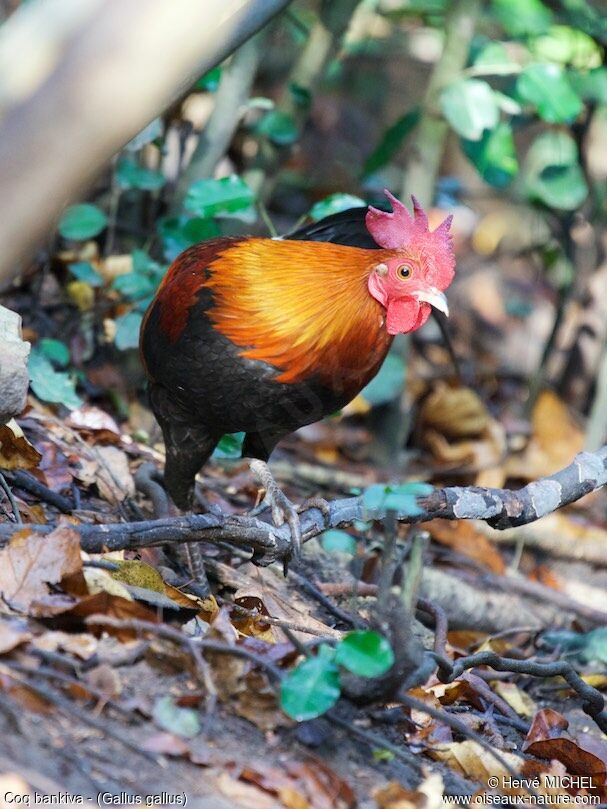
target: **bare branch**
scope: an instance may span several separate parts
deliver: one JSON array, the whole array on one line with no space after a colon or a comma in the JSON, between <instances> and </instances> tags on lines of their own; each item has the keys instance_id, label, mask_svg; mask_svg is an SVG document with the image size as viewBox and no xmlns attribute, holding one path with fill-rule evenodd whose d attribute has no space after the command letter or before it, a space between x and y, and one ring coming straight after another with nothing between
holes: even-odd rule
<instances>
[{"instance_id":1,"label":"bare branch","mask_svg":"<svg viewBox=\"0 0 607 809\"><path fill-rule=\"evenodd\" d=\"M475 487L445 487L417 500L422 512L413 516L406 514L396 515L401 522L412 523L427 521L437 518L482 520L501 530L531 523L607 484L607 445L595 453L579 453L569 466L551 475L532 482L518 490ZM82 550L93 553L153 546L165 543L212 542L226 542L251 548L255 553L255 562L265 565L291 557L290 531L287 525L277 527L253 517L202 514L126 523L73 526L80 533ZM330 502L328 519L316 508L310 508L300 517L304 542L329 528L342 526L374 516L365 512L361 496ZM10 525L0 525L0 541L8 540L16 528ZM44 535L53 530L51 525L30 525L29 530Z\"/></svg>"},{"instance_id":2,"label":"bare branch","mask_svg":"<svg viewBox=\"0 0 607 809\"><path fill-rule=\"evenodd\" d=\"M53 225L65 204L79 194L111 156L166 107L200 75L219 62L289 4L289 0L182 0L178 3L154 0L105 3L100 0L55 0L22 6L0 30L0 243L0 287L19 272L18 262L27 257Z\"/></svg>"}]
</instances>

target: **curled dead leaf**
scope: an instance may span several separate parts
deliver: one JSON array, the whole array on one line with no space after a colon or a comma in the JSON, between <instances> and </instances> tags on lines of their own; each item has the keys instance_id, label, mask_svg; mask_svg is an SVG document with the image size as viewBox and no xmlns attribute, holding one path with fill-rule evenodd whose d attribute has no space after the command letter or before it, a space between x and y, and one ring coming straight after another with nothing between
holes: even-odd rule
<instances>
[{"instance_id":1,"label":"curled dead leaf","mask_svg":"<svg viewBox=\"0 0 607 809\"><path fill-rule=\"evenodd\" d=\"M33 469L37 467L42 459L42 455L38 451L28 440L15 420L11 419L4 425L0 425L0 469L12 470L21 469Z\"/></svg>"}]
</instances>

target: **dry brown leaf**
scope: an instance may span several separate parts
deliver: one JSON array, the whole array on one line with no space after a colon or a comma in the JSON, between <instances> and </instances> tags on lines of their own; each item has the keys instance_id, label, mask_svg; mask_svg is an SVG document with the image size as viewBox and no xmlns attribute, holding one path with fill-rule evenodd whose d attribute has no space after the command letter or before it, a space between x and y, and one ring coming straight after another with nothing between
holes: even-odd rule
<instances>
[{"instance_id":1,"label":"dry brown leaf","mask_svg":"<svg viewBox=\"0 0 607 809\"><path fill-rule=\"evenodd\" d=\"M4 654L14 649L19 646L32 640L32 634L16 621L10 620L3 618L0 622L0 654Z\"/></svg>"},{"instance_id":2,"label":"dry brown leaf","mask_svg":"<svg viewBox=\"0 0 607 809\"><path fill-rule=\"evenodd\" d=\"M45 536L38 535L25 528L15 533L6 547L0 550L0 592L11 607L27 612L33 603L48 600L50 584L59 584L63 578L80 573L82 569L79 535L72 527L61 525L52 532Z\"/></svg>"},{"instance_id":3,"label":"dry brown leaf","mask_svg":"<svg viewBox=\"0 0 607 809\"><path fill-rule=\"evenodd\" d=\"M379 809L440 809L443 805L444 786L441 773L435 772L426 775L424 779L414 791L405 788L397 782L392 781L382 788L373 791L373 797L377 804Z\"/></svg>"},{"instance_id":4,"label":"dry brown leaf","mask_svg":"<svg viewBox=\"0 0 607 809\"><path fill-rule=\"evenodd\" d=\"M497 548L478 530L472 521L451 521L439 519L421 525L429 531L433 539L475 560L492 572L500 575L505 572L505 563Z\"/></svg>"},{"instance_id":5,"label":"dry brown leaf","mask_svg":"<svg viewBox=\"0 0 607 809\"><path fill-rule=\"evenodd\" d=\"M243 782L232 777L227 772L223 772L216 778L215 783L220 792L232 802L235 808L242 807L242 809L276 809L276 803L273 797L255 785Z\"/></svg>"},{"instance_id":6,"label":"dry brown leaf","mask_svg":"<svg viewBox=\"0 0 607 809\"><path fill-rule=\"evenodd\" d=\"M0 469L12 470L21 469L31 470L37 467L42 459L42 455L38 451L28 440L15 420L13 418L5 424L0 426Z\"/></svg>"},{"instance_id":7,"label":"dry brown leaf","mask_svg":"<svg viewBox=\"0 0 607 809\"><path fill-rule=\"evenodd\" d=\"M258 671L250 671L243 681L243 686L232 704L237 714L248 720L262 731L266 732L274 730L279 727L290 727L294 724L279 707L275 689L270 684L266 676Z\"/></svg>"},{"instance_id":8,"label":"dry brown leaf","mask_svg":"<svg viewBox=\"0 0 607 809\"><path fill-rule=\"evenodd\" d=\"M493 690L514 710L521 716L526 717L532 717L536 711L537 707L531 697L525 692L520 689L516 684L501 680L498 680L492 683Z\"/></svg>"},{"instance_id":9,"label":"dry brown leaf","mask_svg":"<svg viewBox=\"0 0 607 809\"><path fill-rule=\"evenodd\" d=\"M130 471L126 453L117 446L96 446L95 453L99 460L99 466L95 480L101 497L110 502L122 502L125 498L135 495L135 486L133 477Z\"/></svg>"},{"instance_id":10,"label":"dry brown leaf","mask_svg":"<svg viewBox=\"0 0 607 809\"><path fill-rule=\"evenodd\" d=\"M567 734L568 720L558 712L548 708L537 711L521 750L539 758L560 761L571 775L590 776L595 787L607 794L605 787L607 779L607 743L598 740L592 751L585 749Z\"/></svg>"},{"instance_id":11,"label":"dry brown leaf","mask_svg":"<svg viewBox=\"0 0 607 809\"><path fill-rule=\"evenodd\" d=\"M486 750L473 740L467 740L460 742L455 742L431 750L430 755L434 758L444 762L457 772L483 785L487 785L490 776L497 777L499 786L507 782L508 771ZM514 771L519 772L523 763L523 759L506 751L500 751L500 755L511 766ZM510 794L527 794L525 789L515 788Z\"/></svg>"},{"instance_id":12,"label":"dry brown leaf","mask_svg":"<svg viewBox=\"0 0 607 809\"><path fill-rule=\"evenodd\" d=\"M479 396L470 388L452 388L440 381L421 405L419 423L423 442L430 450L439 463L449 465L465 466L475 470L480 470L485 477L492 470L491 484L499 486L503 481L503 474L499 473L506 450L505 430L489 413Z\"/></svg>"},{"instance_id":13,"label":"dry brown leaf","mask_svg":"<svg viewBox=\"0 0 607 809\"><path fill-rule=\"evenodd\" d=\"M97 407L84 404L81 408L71 411L66 423L75 429L82 435L94 439L94 443L106 443L115 444L120 443L121 430L115 421L109 414Z\"/></svg>"},{"instance_id":14,"label":"dry brown leaf","mask_svg":"<svg viewBox=\"0 0 607 809\"><path fill-rule=\"evenodd\" d=\"M76 657L82 660L89 660L97 651L98 641L94 636L89 633L68 633L60 631L48 631L43 634L35 638L32 642L34 646L46 651L53 652L60 650Z\"/></svg>"},{"instance_id":15,"label":"dry brown leaf","mask_svg":"<svg viewBox=\"0 0 607 809\"><path fill-rule=\"evenodd\" d=\"M550 475L571 463L575 455L584 449L584 433L576 423L562 400L553 391L543 391L538 398L532 414L532 436L524 451L520 454L509 457L505 464L506 477L531 480Z\"/></svg>"},{"instance_id":16,"label":"dry brown leaf","mask_svg":"<svg viewBox=\"0 0 607 809\"><path fill-rule=\"evenodd\" d=\"M190 748L187 742L182 738L168 732L157 732L142 741L141 745L142 749L155 754L171 756L172 757L188 757L190 753Z\"/></svg>"}]
</instances>

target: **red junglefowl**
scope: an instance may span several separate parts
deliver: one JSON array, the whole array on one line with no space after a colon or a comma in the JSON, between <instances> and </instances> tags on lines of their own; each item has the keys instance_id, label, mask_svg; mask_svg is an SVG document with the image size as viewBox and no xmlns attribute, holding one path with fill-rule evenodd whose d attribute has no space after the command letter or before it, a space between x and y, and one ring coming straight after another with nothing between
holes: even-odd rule
<instances>
[{"instance_id":1,"label":"red junglefowl","mask_svg":"<svg viewBox=\"0 0 607 809\"><path fill-rule=\"evenodd\" d=\"M265 463L276 445L286 434L335 412L352 400L379 370L395 334L414 331L425 323L433 307L448 314L444 292L453 279L455 263L450 234L451 216L431 232L425 212L413 197L413 216L402 203L386 191L393 212L370 208L353 209L310 225L285 238L221 237L188 248L173 262L145 316L141 334L141 353L147 375L152 408L162 429L166 447L165 486L176 505L183 510L192 509L195 477L225 433L246 432L242 455L252 459L251 470L264 486L276 522L289 521L296 553L301 536L296 510L276 485Z\"/></svg>"}]
</instances>

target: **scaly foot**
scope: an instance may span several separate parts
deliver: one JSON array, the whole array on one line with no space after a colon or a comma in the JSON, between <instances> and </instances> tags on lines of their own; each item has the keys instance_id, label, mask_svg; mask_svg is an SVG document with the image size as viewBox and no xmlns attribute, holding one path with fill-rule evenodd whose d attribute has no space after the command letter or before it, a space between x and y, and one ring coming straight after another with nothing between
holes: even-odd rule
<instances>
[{"instance_id":1,"label":"scaly foot","mask_svg":"<svg viewBox=\"0 0 607 809\"><path fill-rule=\"evenodd\" d=\"M255 459L250 462L250 469L252 474L265 490L264 503L270 506L272 513L272 518L275 525L280 526L286 522L289 526L291 534L292 557L296 560L300 559L302 541L301 528L298 509L287 497L277 484L266 462ZM288 563L285 559L285 574Z\"/></svg>"}]
</instances>

